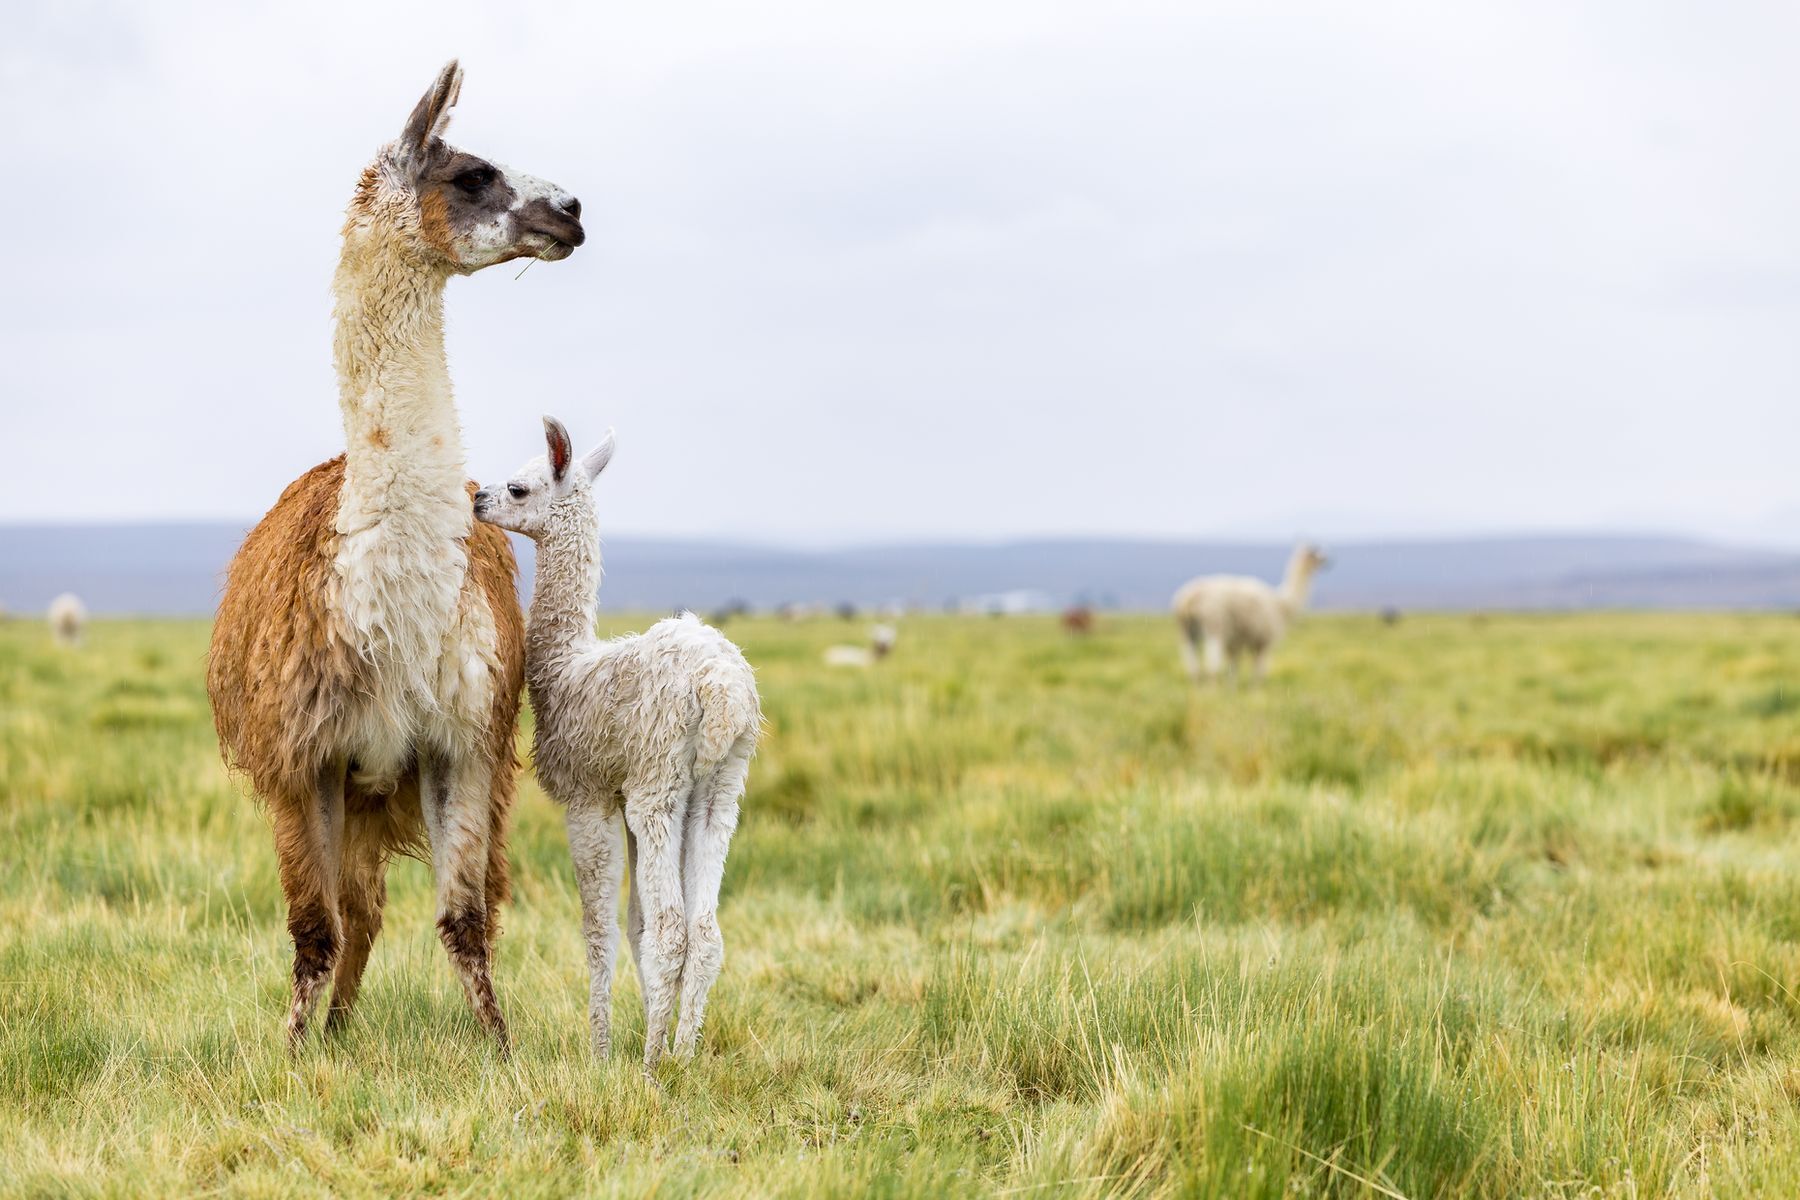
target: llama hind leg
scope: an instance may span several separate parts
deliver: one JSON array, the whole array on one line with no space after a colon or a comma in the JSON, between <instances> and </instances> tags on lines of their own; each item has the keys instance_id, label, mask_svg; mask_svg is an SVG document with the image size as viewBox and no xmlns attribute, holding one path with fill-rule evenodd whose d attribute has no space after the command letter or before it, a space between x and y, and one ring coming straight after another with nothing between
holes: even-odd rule
<instances>
[{"instance_id":1,"label":"llama hind leg","mask_svg":"<svg viewBox=\"0 0 1800 1200\"><path fill-rule=\"evenodd\" d=\"M646 1008L645 1067L654 1067L663 1055L686 952L686 921L683 909L681 858L685 804L693 787L690 780L627 790L625 798L626 823L637 841L637 858L633 884L634 899L641 905L643 922L637 955Z\"/></svg>"},{"instance_id":2,"label":"llama hind leg","mask_svg":"<svg viewBox=\"0 0 1800 1200\"><path fill-rule=\"evenodd\" d=\"M708 996L722 968L725 947L717 918L718 896L729 845L737 824L739 806L753 745L751 737L740 737L725 761L696 790L689 809L685 842L683 879L687 920L687 952L680 983L680 1013L674 1040L674 1053L683 1056L693 1053L701 1030Z\"/></svg>"},{"instance_id":3,"label":"llama hind leg","mask_svg":"<svg viewBox=\"0 0 1800 1200\"><path fill-rule=\"evenodd\" d=\"M492 765L477 759L454 761L437 754L420 754L420 805L431 846L436 893L436 925L474 1015L495 1039L504 1057L510 1049L506 1024L495 995L490 972L490 916L486 899L493 826L491 811Z\"/></svg>"},{"instance_id":4,"label":"llama hind leg","mask_svg":"<svg viewBox=\"0 0 1800 1200\"><path fill-rule=\"evenodd\" d=\"M303 1042L315 1005L342 951L343 934L338 902L339 863L343 838L346 764L338 762L323 765L316 775L311 793L291 795L271 804L280 879L288 909L288 926L295 948L291 1005L286 1025L289 1048L296 1051Z\"/></svg>"},{"instance_id":5,"label":"llama hind leg","mask_svg":"<svg viewBox=\"0 0 1800 1200\"><path fill-rule=\"evenodd\" d=\"M510 872L506 849L508 824L516 790L516 767L510 757L500 759L491 774L487 868L485 880L486 938L491 964L495 951L495 945L500 935L500 917L505 904L510 900Z\"/></svg>"},{"instance_id":6,"label":"llama hind leg","mask_svg":"<svg viewBox=\"0 0 1800 1200\"><path fill-rule=\"evenodd\" d=\"M1209 634L1204 639L1204 660L1206 677L1212 681L1218 681L1227 668L1227 655L1224 640L1220 637Z\"/></svg>"},{"instance_id":7,"label":"llama hind leg","mask_svg":"<svg viewBox=\"0 0 1800 1200\"><path fill-rule=\"evenodd\" d=\"M627 879L629 890L625 935L641 982L645 978L641 948L644 923L641 891L636 882L638 854L637 838L627 824L625 834L627 853Z\"/></svg>"},{"instance_id":8,"label":"llama hind leg","mask_svg":"<svg viewBox=\"0 0 1800 1200\"><path fill-rule=\"evenodd\" d=\"M583 934L590 977L589 1014L593 1053L603 1059L610 1053L611 1025L611 987L618 940L618 901L624 840L617 812L590 802L577 801L565 811L565 820L583 914Z\"/></svg>"},{"instance_id":9,"label":"llama hind leg","mask_svg":"<svg viewBox=\"0 0 1800 1200\"><path fill-rule=\"evenodd\" d=\"M335 971L326 1028L328 1032L340 1031L347 1023L356 1001L371 949L382 928L386 893L385 878L388 862L387 826L384 816L364 813L348 816L345 825L339 895L345 941Z\"/></svg>"}]
</instances>

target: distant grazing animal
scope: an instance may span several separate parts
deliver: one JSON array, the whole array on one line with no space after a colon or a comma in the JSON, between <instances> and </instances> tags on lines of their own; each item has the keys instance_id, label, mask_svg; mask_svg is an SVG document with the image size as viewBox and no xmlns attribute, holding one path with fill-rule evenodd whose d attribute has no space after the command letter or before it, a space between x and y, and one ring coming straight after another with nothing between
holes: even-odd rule
<instances>
[{"instance_id":1,"label":"distant grazing animal","mask_svg":"<svg viewBox=\"0 0 1800 1200\"><path fill-rule=\"evenodd\" d=\"M1279 588L1273 588L1262 580L1239 576L1206 576L1190 581L1177 592L1171 606L1180 630L1183 661L1190 676L1198 684L1204 675L1215 680L1228 666L1235 677L1241 655L1251 655L1258 680L1266 675L1270 653L1305 606L1315 574L1330 563L1321 549L1304 542L1294 550Z\"/></svg>"},{"instance_id":2,"label":"distant grazing animal","mask_svg":"<svg viewBox=\"0 0 1800 1200\"><path fill-rule=\"evenodd\" d=\"M452 60L417 104L401 132L362 173L349 206L334 283L334 355L347 451L295 480L247 537L230 567L209 653L208 688L224 758L247 775L270 813L295 957L287 1040L297 1048L328 977L334 976L328 1029L348 1018L383 917L386 862L394 852L429 852L436 882L436 925L473 1012L505 1053L508 1036L489 973L500 907L509 892L504 835L515 786L514 734L523 666L523 620L515 593L516 563L503 533L474 523L458 418L445 355L443 293L448 279L521 257L563 260L584 240L576 199L553 185L455 148L441 140L463 79Z\"/></svg>"},{"instance_id":3,"label":"distant grazing animal","mask_svg":"<svg viewBox=\"0 0 1800 1200\"><path fill-rule=\"evenodd\" d=\"M1388 606L1381 609L1379 615L1380 619L1384 625L1391 626L1397 625L1402 619L1401 609L1392 606Z\"/></svg>"},{"instance_id":4,"label":"distant grazing animal","mask_svg":"<svg viewBox=\"0 0 1800 1200\"><path fill-rule=\"evenodd\" d=\"M1095 616L1093 609L1086 605L1076 605L1064 610L1061 617L1061 623L1064 630L1072 634L1085 635L1093 631Z\"/></svg>"},{"instance_id":5,"label":"distant grazing animal","mask_svg":"<svg viewBox=\"0 0 1800 1200\"><path fill-rule=\"evenodd\" d=\"M739 597L734 597L712 612L707 621L715 627L721 628L729 621L737 617L751 615L754 611L752 605L746 600Z\"/></svg>"},{"instance_id":6,"label":"distant grazing animal","mask_svg":"<svg viewBox=\"0 0 1800 1200\"><path fill-rule=\"evenodd\" d=\"M825 650L823 658L826 665L835 667L868 668L891 653L897 639L897 628L890 624L878 624L870 629L870 642L868 646L832 645Z\"/></svg>"},{"instance_id":7,"label":"distant grazing animal","mask_svg":"<svg viewBox=\"0 0 1800 1200\"><path fill-rule=\"evenodd\" d=\"M536 722L534 760L540 783L564 808L581 900L590 979L590 1026L596 1054L610 1050L610 991L616 945L619 866L628 855L632 877L627 932L643 986L646 1014L645 1067L654 1067L662 1056L679 990L679 1022L673 1040L677 1056L694 1051L709 992L722 967L724 947L717 920L718 891L762 717L753 673L735 644L691 615L659 621L643 634L601 641L594 633L601 573L598 524L590 486L614 454L613 434L577 462L562 423L545 417L547 454L527 463L504 484L475 493L478 518L530 537L537 543L536 579L526 635L526 674Z\"/></svg>"},{"instance_id":8,"label":"distant grazing animal","mask_svg":"<svg viewBox=\"0 0 1800 1200\"><path fill-rule=\"evenodd\" d=\"M753 614L754 608L751 602L741 597L733 597L726 602L724 610L734 616L748 616Z\"/></svg>"},{"instance_id":9,"label":"distant grazing animal","mask_svg":"<svg viewBox=\"0 0 1800 1200\"><path fill-rule=\"evenodd\" d=\"M80 598L71 593L62 593L54 598L48 607L47 616L54 640L59 645L70 647L79 645L87 620L86 608Z\"/></svg>"}]
</instances>

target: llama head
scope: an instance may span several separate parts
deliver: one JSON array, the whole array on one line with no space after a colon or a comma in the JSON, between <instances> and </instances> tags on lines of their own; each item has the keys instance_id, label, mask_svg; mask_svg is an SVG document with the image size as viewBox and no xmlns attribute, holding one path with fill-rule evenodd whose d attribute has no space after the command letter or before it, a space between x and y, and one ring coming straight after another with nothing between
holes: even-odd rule
<instances>
[{"instance_id":1,"label":"llama head","mask_svg":"<svg viewBox=\"0 0 1800 1200\"><path fill-rule=\"evenodd\" d=\"M1303 542L1294 550L1293 565L1302 576L1309 577L1318 571L1331 566L1331 560L1321 546L1308 542Z\"/></svg>"},{"instance_id":2,"label":"llama head","mask_svg":"<svg viewBox=\"0 0 1800 1200\"><path fill-rule=\"evenodd\" d=\"M444 67L413 110L398 138L384 146L363 174L350 209L349 229L374 227L401 237L426 261L448 272L466 274L522 256L556 261L566 258L585 240L578 200L560 187L447 144L442 138L462 85L462 70L454 59Z\"/></svg>"},{"instance_id":3,"label":"llama head","mask_svg":"<svg viewBox=\"0 0 1800 1200\"><path fill-rule=\"evenodd\" d=\"M578 459L572 454L572 443L564 425L552 416L543 417L547 452L530 460L500 486L483 487L474 494L474 509L477 519L535 539L571 521L578 522L585 528L592 523L591 484L609 463L615 448L615 437L611 428L600 444Z\"/></svg>"}]
</instances>

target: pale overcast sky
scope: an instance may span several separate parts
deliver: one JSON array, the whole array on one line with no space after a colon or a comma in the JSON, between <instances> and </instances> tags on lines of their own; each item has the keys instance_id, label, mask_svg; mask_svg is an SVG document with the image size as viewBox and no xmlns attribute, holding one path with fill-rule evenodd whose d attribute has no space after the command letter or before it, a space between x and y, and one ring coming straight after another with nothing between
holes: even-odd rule
<instances>
[{"instance_id":1,"label":"pale overcast sky","mask_svg":"<svg viewBox=\"0 0 1800 1200\"><path fill-rule=\"evenodd\" d=\"M616 425L621 447L604 492L609 530L798 543L1068 533L1329 537L1510 530L1665 529L1800 545L1800 133L1800 5L1641 3L932 3L245 5L25 2L0 14L0 206L12 261L0 290L0 520L251 517L341 441L329 356L328 287L342 211L358 171L451 55L468 71L452 141L565 185L583 199L590 241L567 263L496 269L450 285L451 354L473 474L499 476L539 446L538 414L557 412L583 442Z\"/></svg>"}]
</instances>

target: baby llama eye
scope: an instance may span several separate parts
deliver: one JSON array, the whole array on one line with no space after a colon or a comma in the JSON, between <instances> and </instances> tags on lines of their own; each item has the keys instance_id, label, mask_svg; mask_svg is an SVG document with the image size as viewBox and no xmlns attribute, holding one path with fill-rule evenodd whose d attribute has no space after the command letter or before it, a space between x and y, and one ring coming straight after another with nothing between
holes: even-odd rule
<instances>
[{"instance_id":1,"label":"baby llama eye","mask_svg":"<svg viewBox=\"0 0 1800 1200\"><path fill-rule=\"evenodd\" d=\"M524 499L528 494L528 489L522 485L516 484L509 484L507 490L510 496L515 499Z\"/></svg>"}]
</instances>

